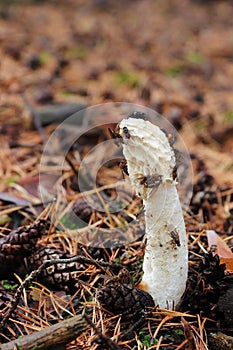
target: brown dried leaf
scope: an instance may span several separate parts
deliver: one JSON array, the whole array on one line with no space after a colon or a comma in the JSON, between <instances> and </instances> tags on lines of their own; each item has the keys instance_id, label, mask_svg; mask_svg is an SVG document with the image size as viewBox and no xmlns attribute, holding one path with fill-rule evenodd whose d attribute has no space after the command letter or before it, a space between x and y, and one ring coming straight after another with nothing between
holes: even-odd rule
<instances>
[{"instance_id":1,"label":"brown dried leaf","mask_svg":"<svg viewBox=\"0 0 233 350\"><path fill-rule=\"evenodd\" d=\"M215 247L216 251L220 258L220 262L225 264L227 269L228 270L232 272L233 272L233 254L231 250L223 239L213 230L206 230L207 237L208 241L208 245L210 249L214 249L212 248Z\"/></svg>"},{"instance_id":2,"label":"brown dried leaf","mask_svg":"<svg viewBox=\"0 0 233 350\"><path fill-rule=\"evenodd\" d=\"M221 258L233 258L233 254L231 251L231 250L222 238L213 230L206 230L207 237L208 241L208 244L209 248L216 246L217 250L216 252L219 256Z\"/></svg>"}]
</instances>

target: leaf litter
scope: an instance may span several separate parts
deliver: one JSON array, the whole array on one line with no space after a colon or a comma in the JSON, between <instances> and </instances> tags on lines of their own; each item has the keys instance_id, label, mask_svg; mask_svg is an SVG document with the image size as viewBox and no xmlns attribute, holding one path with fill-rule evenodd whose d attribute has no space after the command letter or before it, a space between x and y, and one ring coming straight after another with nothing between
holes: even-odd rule
<instances>
[{"instance_id":1,"label":"leaf litter","mask_svg":"<svg viewBox=\"0 0 233 350\"><path fill-rule=\"evenodd\" d=\"M233 194L232 185L232 109L231 92L232 52L229 41L232 37L232 8L229 1L203 3L190 0L186 3L156 1L125 3L69 1L65 5L27 3L1 6L0 31L2 63L2 87L0 124L1 152L0 214L1 218L0 242L1 270L0 300L1 320L5 320L0 336L3 343L45 328L77 314L85 314L89 327L77 338L66 345L66 349L216 349L230 349L232 330L232 285L232 262L224 259L232 259ZM132 194L125 175L124 180L118 162L102 166L98 174L98 186L96 191L87 191L86 195L91 203L95 203L95 210L83 202L76 180L80 162L76 150L70 150L63 174L63 191L71 207L88 224L81 228L82 239L79 243L77 230L71 227L67 233L59 229L48 220L47 212L55 216L55 206L63 203L63 198L57 198L57 204L49 199L45 213L38 191L39 162L43 149L43 138L36 128L31 113L22 98L22 91L26 92L31 108L37 112L46 135L50 135L59 121L56 116L58 105L64 105L66 115L78 101L77 108L113 100L123 100L148 106L163 114L179 131L191 153L194 176L193 196L185 218L189 248L189 275L186 290L178 310L164 310L150 304L132 316L129 304L125 305L126 313L117 314L117 309L101 304L97 297L100 290L112 291L112 287L132 297L141 278L144 249L144 228L142 202ZM110 212L107 199L116 196L113 184L120 179L125 183L124 193L125 201L119 214ZM92 148L91 140L97 144L109 136L107 129L94 129L91 139L85 136L78 150L82 156ZM133 283L115 279L123 269L127 269ZM56 220L62 228L70 220L65 210ZM47 220L42 232L35 233L33 224ZM208 242L209 230L214 230L218 236L215 243ZM114 233L115 247L108 248L109 232ZM223 241L228 245L229 257L222 256ZM44 260L57 260L38 272ZM95 246L100 237L105 239L105 247ZM130 220L137 220L136 228L128 228ZM53 94L46 98L47 85ZM26 280L34 270L33 279ZM46 108L49 123L45 123ZM32 231L37 235L30 239ZM78 255L79 261L71 260ZM129 196L133 200L127 205ZM118 231L119 226L127 229ZM30 26L30 32L23 29Z\"/></svg>"}]
</instances>

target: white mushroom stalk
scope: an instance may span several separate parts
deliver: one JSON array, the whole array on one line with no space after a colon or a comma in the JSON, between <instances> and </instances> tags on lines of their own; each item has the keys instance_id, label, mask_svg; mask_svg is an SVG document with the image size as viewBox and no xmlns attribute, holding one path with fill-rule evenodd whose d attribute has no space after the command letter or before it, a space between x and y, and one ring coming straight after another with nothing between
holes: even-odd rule
<instances>
[{"instance_id":1,"label":"white mushroom stalk","mask_svg":"<svg viewBox=\"0 0 233 350\"><path fill-rule=\"evenodd\" d=\"M146 237L147 241L143 265L143 275L140 287L151 294L156 304L163 308L174 308L179 302L181 297L185 290L188 270L188 252L185 225L180 202L176 187L177 181L175 173L176 163L174 151L169 142L168 138L164 132L157 126L148 121L141 119L130 118L122 120L119 126L119 133L123 140L123 153L127 161L128 171L131 184L133 188L136 192L143 200L145 212L146 230Z\"/></svg>"}]
</instances>

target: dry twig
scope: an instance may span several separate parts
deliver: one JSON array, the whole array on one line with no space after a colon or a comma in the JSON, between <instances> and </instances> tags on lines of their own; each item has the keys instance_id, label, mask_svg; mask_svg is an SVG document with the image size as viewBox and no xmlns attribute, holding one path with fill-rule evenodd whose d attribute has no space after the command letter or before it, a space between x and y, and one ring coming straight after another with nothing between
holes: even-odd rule
<instances>
[{"instance_id":1,"label":"dry twig","mask_svg":"<svg viewBox=\"0 0 233 350\"><path fill-rule=\"evenodd\" d=\"M68 343L80 335L87 327L87 325L81 315L78 315L69 319L68 319L37 332L31 334L18 339L7 343L0 346L0 350L12 350L13 348L20 349L28 350L35 349L39 350L48 349L52 349L52 346L56 345L56 350L59 345Z\"/></svg>"}]
</instances>

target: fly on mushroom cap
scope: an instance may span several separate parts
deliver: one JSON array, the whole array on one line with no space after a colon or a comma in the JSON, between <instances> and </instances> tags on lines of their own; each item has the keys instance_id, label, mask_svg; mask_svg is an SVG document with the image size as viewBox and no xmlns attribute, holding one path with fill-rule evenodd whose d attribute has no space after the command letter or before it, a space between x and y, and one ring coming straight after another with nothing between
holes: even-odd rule
<instances>
[{"instance_id":1,"label":"fly on mushroom cap","mask_svg":"<svg viewBox=\"0 0 233 350\"><path fill-rule=\"evenodd\" d=\"M128 129L125 125L125 127L123 127L123 131L125 135L125 136L128 140L130 138L130 134Z\"/></svg>"}]
</instances>

